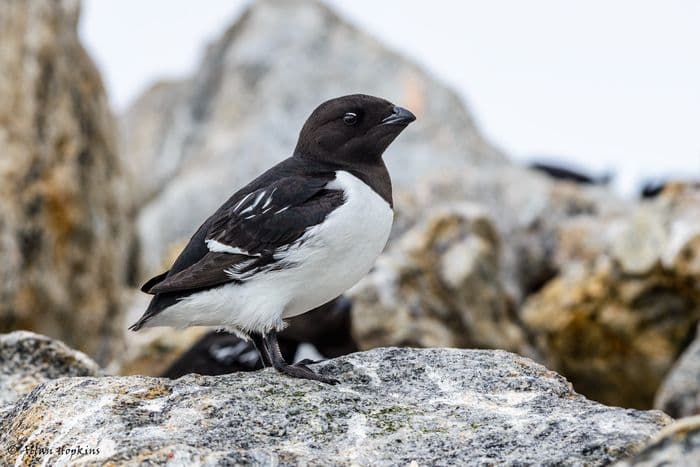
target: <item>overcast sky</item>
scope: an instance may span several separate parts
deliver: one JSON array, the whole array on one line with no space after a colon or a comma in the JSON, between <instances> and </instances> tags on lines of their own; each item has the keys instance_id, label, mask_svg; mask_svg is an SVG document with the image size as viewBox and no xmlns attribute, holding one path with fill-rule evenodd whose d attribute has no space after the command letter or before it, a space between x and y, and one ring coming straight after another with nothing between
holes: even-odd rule
<instances>
[{"instance_id":1,"label":"overcast sky","mask_svg":"<svg viewBox=\"0 0 700 467\"><path fill-rule=\"evenodd\" d=\"M391 0L326 0L346 18L415 61L463 95L485 135L515 159L548 158L564 159L595 172L616 171L620 189L629 193L639 179L668 173L700 177L700 0L582 0L577 2L554 0L409 1ZM122 110L156 79L186 76L198 65L204 45L218 36L239 14L246 2L238 0L123 0L117 1L85 0L80 30L84 43L102 71L114 109Z\"/></svg>"}]
</instances>

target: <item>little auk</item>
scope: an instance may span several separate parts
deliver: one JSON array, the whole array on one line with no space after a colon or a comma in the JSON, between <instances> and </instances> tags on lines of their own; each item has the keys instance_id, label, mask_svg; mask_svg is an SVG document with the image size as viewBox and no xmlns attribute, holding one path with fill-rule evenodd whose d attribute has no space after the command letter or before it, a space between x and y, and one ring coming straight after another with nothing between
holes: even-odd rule
<instances>
[{"instance_id":1,"label":"little auk","mask_svg":"<svg viewBox=\"0 0 700 467\"><path fill-rule=\"evenodd\" d=\"M284 320L307 312L339 296L366 275L386 244L393 220L391 179L381 156L387 147L416 118L410 111L377 97L355 94L326 101L315 109L302 127L293 155L270 169L235 193L200 226L169 270L147 281L140 290L154 296L144 314L130 329L157 326L214 326L226 329L255 344L265 365L289 376L334 384L339 381L314 373L305 363L287 364L280 352L277 335L285 326Z\"/></svg>"}]
</instances>

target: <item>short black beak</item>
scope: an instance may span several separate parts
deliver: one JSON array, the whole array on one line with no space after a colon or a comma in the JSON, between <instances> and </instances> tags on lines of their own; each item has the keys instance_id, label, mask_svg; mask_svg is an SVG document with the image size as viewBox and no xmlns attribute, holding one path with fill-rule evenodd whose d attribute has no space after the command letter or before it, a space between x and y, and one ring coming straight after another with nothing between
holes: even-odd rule
<instances>
[{"instance_id":1,"label":"short black beak","mask_svg":"<svg viewBox=\"0 0 700 467\"><path fill-rule=\"evenodd\" d=\"M399 106L395 106L392 113L381 121L382 124L396 124L407 125L412 122L416 120L415 115L408 110Z\"/></svg>"}]
</instances>

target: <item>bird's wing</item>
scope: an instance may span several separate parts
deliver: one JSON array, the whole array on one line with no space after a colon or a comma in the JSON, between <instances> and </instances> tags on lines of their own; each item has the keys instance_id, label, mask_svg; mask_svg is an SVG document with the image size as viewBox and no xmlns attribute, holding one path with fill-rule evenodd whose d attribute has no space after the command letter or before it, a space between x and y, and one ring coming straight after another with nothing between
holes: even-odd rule
<instances>
[{"instance_id":1,"label":"bird's wing","mask_svg":"<svg viewBox=\"0 0 700 467\"><path fill-rule=\"evenodd\" d=\"M302 237L308 228L323 222L328 215L345 201L343 190L327 189L326 184L335 177L332 173L325 177L296 175L279 179L264 187L251 191L230 206L217 212L209 224L204 240L209 251L199 260L185 269L169 276L149 289L148 293L157 294L212 287L228 282L244 282L260 272L285 267L282 254Z\"/></svg>"},{"instance_id":2,"label":"bird's wing","mask_svg":"<svg viewBox=\"0 0 700 467\"><path fill-rule=\"evenodd\" d=\"M150 279L145 283L143 285L140 290L147 293L151 290L150 289L160 282L164 280L166 278L170 271L168 270L158 275L153 277Z\"/></svg>"}]
</instances>

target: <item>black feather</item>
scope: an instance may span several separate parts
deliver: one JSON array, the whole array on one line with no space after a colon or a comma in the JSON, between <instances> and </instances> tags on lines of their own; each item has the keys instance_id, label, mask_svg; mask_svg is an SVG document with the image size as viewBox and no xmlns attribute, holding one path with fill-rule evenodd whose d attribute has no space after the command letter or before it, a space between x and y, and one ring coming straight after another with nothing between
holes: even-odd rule
<instances>
[{"instance_id":1,"label":"black feather","mask_svg":"<svg viewBox=\"0 0 700 467\"><path fill-rule=\"evenodd\" d=\"M142 286L140 290L145 293L154 294L151 290L154 286L165 279L170 271L165 271L165 272L151 278Z\"/></svg>"}]
</instances>

